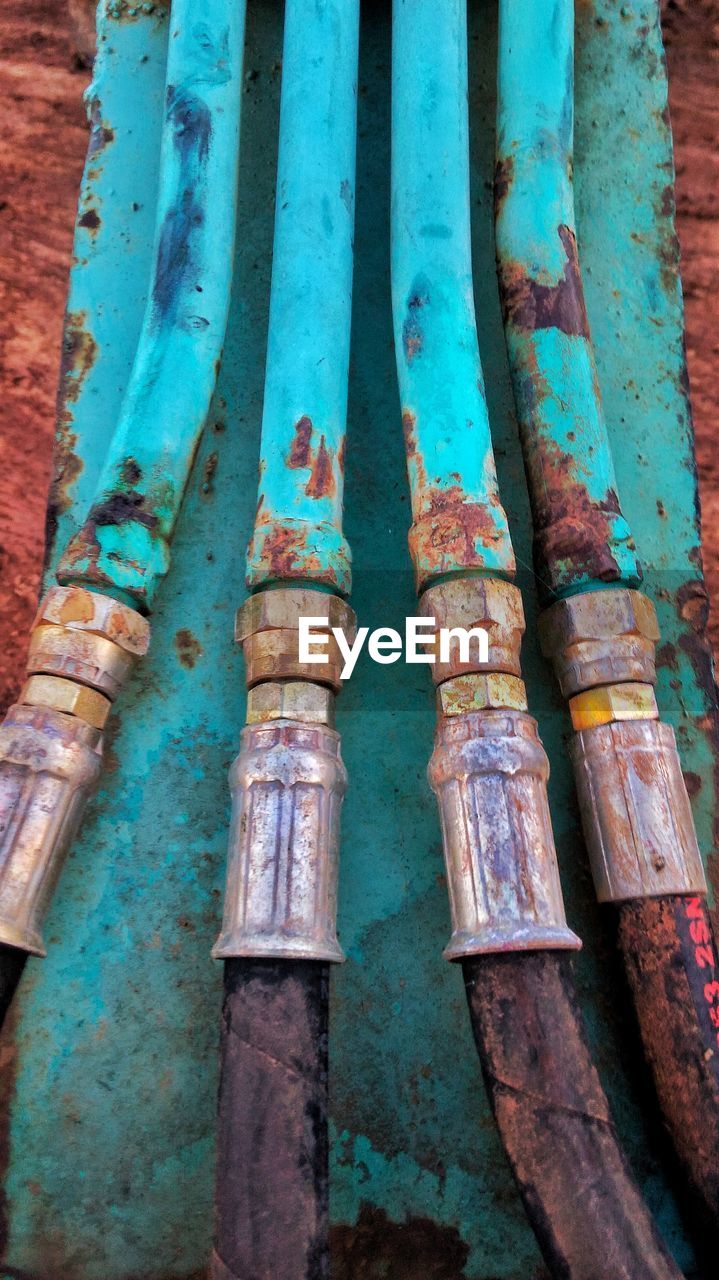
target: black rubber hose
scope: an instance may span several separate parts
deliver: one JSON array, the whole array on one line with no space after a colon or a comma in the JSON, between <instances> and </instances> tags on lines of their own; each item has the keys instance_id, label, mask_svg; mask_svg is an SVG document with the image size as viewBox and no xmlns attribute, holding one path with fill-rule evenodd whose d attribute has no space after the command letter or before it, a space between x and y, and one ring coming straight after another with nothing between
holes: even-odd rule
<instances>
[{"instance_id":1,"label":"black rubber hose","mask_svg":"<svg viewBox=\"0 0 719 1280\"><path fill-rule=\"evenodd\" d=\"M472 1026L494 1115L528 1216L552 1277L563 1280L674 1280L682 1275L662 1242L622 1152L598 1075L593 1065L575 993L569 955L557 952L528 952L476 957L462 962Z\"/></svg>"},{"instance_id":2,"label":"black rubber hose","mask_svg":"<svg viewBox=\"0 0 719 1280\"><path fill-rule=\"evenodd\" d=\"M3 1024L23 972L29 954L24 951L0 942L0 1029Z\"/></svg>"},{"instance_id":3,"label":"black rubber hose","mask_svg":"<svg viewBox=\"0 0 719 1280\"><path fill-rule=\"evenodd\" d=\"M717 952L704 897L695 896L672 896L627 902L619 907L619 939L645 1051L665 1123L685 1174L703 1206L705 1223L716 1231L719 1224L719 973Z\"/></svg>"},{"instance_id":4,"label":"black rubber hose","mask_svg":"<svg viewBox=\"0 0 719 1280\"><path fill-rule=\"evenodd\" d=\"M249 959L226 960L220 1050L217 1162L215 1196L215 1246L212 1264L213 1280L329 1280L328 1217L328 964L319 961Z\"/></svg>"}]
</instances>

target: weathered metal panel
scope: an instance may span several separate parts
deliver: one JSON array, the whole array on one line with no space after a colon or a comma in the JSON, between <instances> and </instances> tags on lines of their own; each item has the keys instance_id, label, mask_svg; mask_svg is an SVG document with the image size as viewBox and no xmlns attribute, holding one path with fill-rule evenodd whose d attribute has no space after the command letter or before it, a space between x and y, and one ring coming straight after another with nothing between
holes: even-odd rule
<instances>
[{"instance_id":1,"label":"weathered metal panel","mask_svg":"<svg viewBox=\"0 0 719 1280\"><path fill-rule=\"evenodd\" d=\"M219 927L229 806L226 776L242 723L241 666L232 644L232 613L243 593L243 556L254 513L272 232L282 14L273 0L254 0L248 16L240 217L232 314L218 390L174 539L173 569L158 595L152 654L126 689L115 717L110 763L47 920L48 959L31 960L4 1048L7 1113L3 1134L7 1266L30 1276L71 1280L184 1280L202 1275L210 1247L211 1185L220 977L208 954ZM439 958L450 929L435 803L424 776L435 720L429 681L421 668L363 662L341 696L339 718L350 783L344 812L339 919L347 963L332 979L332 1204L338 1277L425 1275L447 1280L523 1280L544 1274L488 1113L468 1023L460 973ZM577 218L588 308L623 502L642 553L664 634L658 694L662 716L676 727L702 848L711 850L716 816L712 677L701 630L703 601L672 203L665 75L654 2L585 0L578 5ZM164 69L164 8L109 3L103 27L96 151L83 188L68 324L60 541L76 529L86 509L125 383L141 318L150 247ZM392 341L388 262L389 122L389 17L386 5L366 5L360 75L354 345L350 393L346 531L355 557L354 603L362 624L400 626L415 604L405 533L410 522ZM695 1263L659 1160L662 1152L615 959L611 916L595 907L562 739L570 728L552 674L537 654L531 609L524 658L531 699L552 764L550 794L569 922L586 940L576 968L596 1059L638 1178L681 1265L691 1274ZM520 562L530 564L528 507L509 388L491 245L495 34L494 4L472 4L471 79L475 285L481 347L502 492Z\"/></svg>"}]
</instances>

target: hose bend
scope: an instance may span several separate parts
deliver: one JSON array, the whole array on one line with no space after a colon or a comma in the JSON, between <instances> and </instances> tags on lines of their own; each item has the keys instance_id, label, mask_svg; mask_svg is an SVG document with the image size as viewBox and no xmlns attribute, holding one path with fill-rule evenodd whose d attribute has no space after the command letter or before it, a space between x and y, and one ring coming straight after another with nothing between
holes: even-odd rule
<instances>
[{"instance_id":1,"label":"hose bend","mask_svg":"<svg viewBox=\"0 0 719 1280\"><path fill-rule=\"evenodd\" d=\"M329 965L321 962L242 958L225 961L218 1119L215 1250L212 1261L212 1280L247 1280L251 1277L280 1277L284 1280L325 1280L329 1276L328 1233L328 1025Z\"/></svg>"},{"instance_id":2,"label":"hose bend","mask_svg":"<svg viewBox=\"0 0 719 1280\"><path fill-rule=\"evenodd\" d=\"M704 898L697 896L666 896L620 904L618 935L647 1061L650 1067L666 1126L685 1172L716 1229L719 1213L719 996L717 953Z\"/></svg>"},{"instance_id":3,"label":"hose bend","mask_svg":"<svg viewBox=\"0 0 719 1280\"><path fill-rule=\"evenodd\" d=\"M598 1076L592 1062L576 998L569 957L559 952L476 956L463 960L463 970L472 1027L493 1112L527 1213L552 1276L567 1280L674 1280L681 1274L661 1241L622 1152Z\"/></svg>"}]
</instances>

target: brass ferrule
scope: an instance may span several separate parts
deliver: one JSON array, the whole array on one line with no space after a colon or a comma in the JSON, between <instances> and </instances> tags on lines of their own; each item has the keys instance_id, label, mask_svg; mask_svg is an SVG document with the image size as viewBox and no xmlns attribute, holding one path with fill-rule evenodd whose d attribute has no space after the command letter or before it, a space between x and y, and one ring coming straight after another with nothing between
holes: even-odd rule
<instances>
[{"instance_id":1,"label":"brass ferrule","mask_svg":"<svg viewBox=\"0 0 719 1280\"><path fill-rule=\"evenodd\" d=\"M598 687L584 691L569 700L569 708L574 730L579 731L618 721L658 719L659 714L653 686L648 684L627 683Z\"/></svg>"},{"instance_id":2,"label":"brass ferrule","mask_svg":"<svg viewBox=\"0 0 719 1280\"><path fill-rule=\"evenodd\" d=\"M438 684L461 675L473 673L501 673L521 677L520 653L525 624L521 593L516 586L501 579L463 577L452 579L429 588L420 596L419 616L435 619L435 661L431 669L434 683ZM489 662L479 662L477 646L471 646L467 660L462 661L458 638L450 638L448 662L440 660L440 631L448 631L458 627L467 632L477 627L487 632Z\"/></svg>"},{"instance_id":3,"label":"brass ferrule","mask_svg":"<svg viewBox=\"0 0 719 1280\"><path fill-rule=\"evenodd\" d=\"M436 694L438 715L452 716L481 711L500 709L528 711L526 687L520 678L502 673L469 673L446 681L437 688Z\"/></svg>"},{"instance_id":4,"label":"brass ferrule","mask_svg":"<svg viewBox=\"0 0 719 1280\"><path fill-rule=\"evenodd\" d=\"M117 601L111 596L74 586L55 586L50 588L41 602L34 623L34 627L46 624L57 625L69 630L89 633L104 637L136 657L144 656L148 652L150 640L150 623L138 611Z\"/></svg>"},{"instance_id":5,"label":"brass ferrule","mask_svg":"<svg viewBox=\"0 0 719 1280\"><path fill-rule=\"evenodd\" d=\"M101 731L78 717L52 708L18 705L11 707L0 729L0 938L2 942L37 955L46 955L41 932L43 919L66 854L100 770L102 745Z\"/></svg>"},{"instance_id":6,"label":"brass ferrule","mask_svg":"<svg viewBox=\"0 0 719 1280\"><path fill-rule=\"evenodd\" d=\"M230 771L232 812L222 930L212 953L215 958L254 956L342 961L344 957L336 938L336 921L340 815L347 779L340 752L340 739L335 730L324 724L307 724L285 718L250 724L242 731L240 752Z\"/></svg>"},{"instance_id":7,"label":"brass ferrule","mask_svg":"<svg viewBox=\"0 0 719 1280\"><path fill-rule=\"evenodd\" d=\"M281 588L261 592L249 597L240 607L236 615L235 640L243 646L248 689L266 681L274 682L290 680L325 685L338 692L341 686L341 675L344 659L332 629L341 629L350 645L356 637L356 618L350 606L339 597L307 588ZM313 646L313 652L326 654L327 662L301 662L299 628L301 618L323 619L312 624L313 634L325 637L324 647Z\"/></svg>"},{"instance_id":8,"label":"brass ferrule","mask_svg":"<svg viewBox=\"0 0 719 1280\"><path fill-rule=\"evenodd\" d=\"M26 682L20 694L19 703L25 705L44 707L75 716L97 729L102 729L106 723L112 703L95 690L68 680L52 676L34 675Z\"/></svg>"},{"instance_id":9,"label":"brass ferrule","mask_svg":"<svg viewBox=\"0 0 719 1280\"><path fill-rule=\"evenodd\" d=\"M283 719L304 723L326 725L333 728L335 717L335 696L328 687L301 681L287 681L283 683L266 682L249 689L247 699L246 723L253 724Z\"/></svg>"},{"instance_id":10,"label":"brass ferrule","mask_svg":"<svg viewBox=\"0 0 719 1280\"><path fill-rule=\"evenodd\" d=\"M563 694L568 698L598 685L613 685L631 682L656 684L655 647L660 635L653 603L642 593L635 590L616 588L581 593L553 604L539 617L538 632L543 655L552 661Z\"/></svg>"},{"instance_id":11,"label":"brass ferrule","mask_svg":"<svg viewBox=\"0 0 719 1280\"><path fill-rule=\"evenodd\" d=\"M489 710L440 718L428 775L439 805L452 920L452 936L444 954L450 961L476 954L535 949L578 949L582 944L566 923L546 790L550 766L537 733L536 721L523 710Z\"/></svg>"}]
</instances>

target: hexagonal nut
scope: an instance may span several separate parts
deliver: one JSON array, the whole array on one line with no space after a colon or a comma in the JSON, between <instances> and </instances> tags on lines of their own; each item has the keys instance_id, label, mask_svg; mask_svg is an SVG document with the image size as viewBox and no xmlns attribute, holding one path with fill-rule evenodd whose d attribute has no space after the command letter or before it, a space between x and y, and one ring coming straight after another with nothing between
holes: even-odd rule
<instances>
[{"instance_id":1,"label":"hexagonal nut","mask_svg":"<svg viewBox=\"0 0 719 1280\"><path fill-rule=\"evenodd\" d=\"M270 591L261 591L247 598L237 611L235 626L235 641L242 644L250 635L275 630L298 630L300 617L319 617L327 619L325 631L329 632L334 628L342 629L350 644L354 641L356 634L356 616L350 606L339 596L307 588L280 588ZM320 625L316 623L312 630L321 631Z\"/></svg>"},{"instance_id":2,"label":"hexagonal nut","mask_svg":"<svg viewBox=\"0 0 719 1280\"><path fill-rule=\"evenodd\" d=\"M307 663L299 659L298 630L273 630L250 634L243 643L247 687L251 688L263 681L274 682L288 680L296 680L327 685L338 691L341 685L340 674L345 663L336 640L330 634L326 638L325 651L328 661ZM320 654L319 646L313 646L314 652Z\"/></svg>"},{"instance_id":3,"label":"hexagonal nut","mask_svg":"<svg viewBox=\"0 0 719 1280\"><path fill-rule=\"evenodd\" d=\"M633 682L653 684L655 680L655 646L659 633L654 606L643 593L626 588L582 593L554 604L540 617L538 630L542 653L551 659L563 693L568 697L595 686Z\"/></svg>"},{"instance_id":4,"label":"hexagonal nut","mask_svg":"<svg viewBox=\"0 0 719 1280\"><path fill-rule=\"evenodd\" d=\"M52 624L43 624L34 628L31 634L26 669L29 674L47 674L74 680L90 686L112 699L116 697L134 661L133 655L105 637L88 631L78 631Z\"/></svg>"},{"instance_id":5,"label":"hexagonal nut","mask_svg":"<svg viewBox=\"0 0 719 1280\"><path fill-rule=\"evenodd\" d=\"M34 625L51 624L74 630L90 632L104 637L135 656L144 656L149 649L150 637L150 623L139 612L106 595L75 586L53 586L47 593L40 604Z\"/></svg>"},{"instance_id":6,"label":"hexagonal nut","mask_svg":"<svg viewBox=\"0 0 719 1280\"><path fill-rule=\"evenodd\" d=\"M304 681L263 682L248 691L246 720L248 725L280 719L285 719L303 723L334 726L335 695L328 687Z\"/></svg>"},{"instance_id":7,"label":"hexagonal nut","mask_svg":"<svg viewBox=\"0 0 719 1280\"><path fill-rule=\"evenodd\" d=\"M19 701L24 705L46 707L75 717L98 729L104 728L112 703L97 691L72 681L48 675L35 675L28 680L22 690Z\"/></svg>"},{"instance_id":8,"label":"hexagonal nut","mask_svg":"<svg viewBox=\"0 0 719 1280\"><path fill-rule=\"evenodd\" d=\"M635 683L625 683L596 688L587 690L570 699L569 706L573 727L578 732L603 724L631 720L657 720L659 714L653 687L649 684Z\"/></svg>"},{"instance_id":9,"label":"hexagonal nut","mask_svg":"<svg viewBox=\"0 0 719 1280\"><path fill-rule=\"evenodd\" d=\"M520 652L525 625L521 594L516 586L500 579L478 578L457 578L427 589L419 603L419 615L433 619L436 642L434 647L435 661L431 671L436 685L465 673L478 672L502 672L521 677ZM454 629L483 628L488 634L489 661L480 663L475 646L468 661L461 661L458 641L450 638L450 661L440 661L439 631Z\"/></svg>"},{"instance_id":10,"label":"hexagonal nut","mask_svg":"<svg viewBox=\"0 0 719 1280\"><path fill-rule=\"evenodd\" d=\"M500 673L477 674L469 673L444 682L437 690L438 714L450 716L491 709L511 709L521 711L528 711L526 689L523 681L517 677Z\"/></svg>"},{"instance_id":11,"label":"hexagonal nut","mask_svg":"<svg viewBox=\"0 0 719 1280\"><path fill-rule=\"evenodd\" d=\"M538 631L542 653L552 659L557 652L577 643L594 640L610 640L622 636L635 635L654 644L660 639L655 606L641 591L618 588L580 593L552 604L539 618Z\"/></svg>"}]
</instances>

